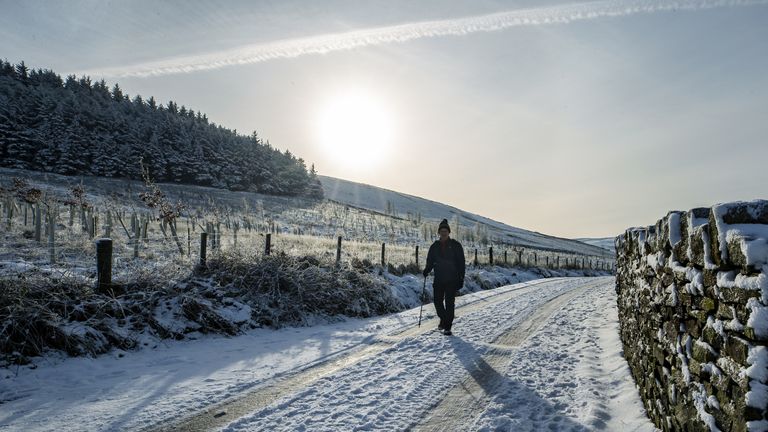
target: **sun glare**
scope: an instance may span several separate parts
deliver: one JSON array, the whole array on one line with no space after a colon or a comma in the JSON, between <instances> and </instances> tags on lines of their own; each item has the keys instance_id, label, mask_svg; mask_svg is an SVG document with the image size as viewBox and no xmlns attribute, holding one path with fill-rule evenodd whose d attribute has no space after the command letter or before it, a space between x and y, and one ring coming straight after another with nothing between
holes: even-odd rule
<instances>
[{"instance_id":1,"label":"sun glare","mask_svg":"<svg viewBox=\"0 0 768 432\"><path fill-rule=\"evenodd\" d=\"M392 120L389 112L382 101L366 91L354 90L335 95L321 108L316 121L317 138L321 147L331 161L345 168L370 168L375 166L385 158L392 143Z\"/></svg>"}]
</instances>

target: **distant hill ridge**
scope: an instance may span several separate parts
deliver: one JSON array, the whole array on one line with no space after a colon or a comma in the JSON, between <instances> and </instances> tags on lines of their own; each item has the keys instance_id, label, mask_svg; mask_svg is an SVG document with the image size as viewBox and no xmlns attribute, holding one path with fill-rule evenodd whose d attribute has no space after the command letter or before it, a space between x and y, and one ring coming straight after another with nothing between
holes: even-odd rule
<instances>
[{"instance_id":1,"label":"distant hill ridge","mask_svg":"<svg viewBox=\"0 0 768 432\"><path fill-rule=\"evenodd\" d=\"M73 74L63 79L51 70L31 69L22 62L15 65L0 60L0 166L68 175L83 175L141 179L140 159L156 181L216 187L236 191L250 191L274 195L322 197L322 191L313 166L308 170L303 160L286 151L282 152L272 147L255 133L246 136L210 122L206 115L170 101L164 106L151 97L144 99L139 94L131 99L116 83L110 90L104 81L92 82L88 76L77 78Z\"/></svg>"},{"instance_id":2,"label":"distant hill ridge","mask_svg":"<svg viewBox=\"0 0 768 432\"><path fill-rule=\"evenodd\" d=\"M418 197L369 185L320 175L325 197L338 202L387 214L413 215L417 214L426 219L440 220L447 217L453 225L458 221L463 226L459 229L473 229L478 223L488 230L488 235L498 241L519 246L597 256L611 256L613 253L601 247L570 239L560 238L518 228L444 204Z\"/></svg>"}]
</instances>

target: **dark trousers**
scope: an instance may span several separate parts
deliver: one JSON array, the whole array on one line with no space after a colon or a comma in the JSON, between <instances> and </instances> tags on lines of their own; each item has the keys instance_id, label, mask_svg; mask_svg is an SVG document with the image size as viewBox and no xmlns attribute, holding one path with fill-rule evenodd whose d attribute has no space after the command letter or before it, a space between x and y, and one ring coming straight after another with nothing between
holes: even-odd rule
<instances>
[{"instance_id":1,"label":"dark trousers","mask_svg":"<svg viewBox=\"0 0 768 432\"><path fill-rule=\"evenodd\" d=\"M433 285L434 297L434 303L437 315L439 316L442 327L447 330L451 329L455 311L455 299L457 291L456 284L447 284L443 285Z\"/></svg>"}]
</instances>

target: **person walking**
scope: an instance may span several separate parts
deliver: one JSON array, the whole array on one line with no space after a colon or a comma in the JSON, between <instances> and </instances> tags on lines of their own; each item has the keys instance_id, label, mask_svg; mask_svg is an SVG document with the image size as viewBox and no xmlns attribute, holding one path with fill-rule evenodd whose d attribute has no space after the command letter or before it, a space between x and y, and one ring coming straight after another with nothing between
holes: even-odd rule
<instances>
[{"instance_id":1,"label":"person walking","mask_svg":"<svg viewBox=\"0 0 768 432\"><path fill-rule=\"evenodd\" d=\"M463 286L465 274L465 258L463 248L459 242L450 238L450 229L447 219L443 219L440 223L438 229L439 239L430 246L427 257L426 264L423 274L425 279L434 268L433 294L435 308L440 320L438 328L446 335L451 335L455 309L455 298L458 291Z\"/></svg>"}]
</instances>

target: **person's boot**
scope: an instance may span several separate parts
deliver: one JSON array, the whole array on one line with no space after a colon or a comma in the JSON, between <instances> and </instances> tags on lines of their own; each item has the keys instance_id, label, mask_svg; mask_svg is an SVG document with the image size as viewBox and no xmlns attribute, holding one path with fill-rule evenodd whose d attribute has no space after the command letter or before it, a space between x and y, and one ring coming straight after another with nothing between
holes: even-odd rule
<instances>
[{"instance_id":1,"label":"person's boot","mask_svg":"<svg viewBox=\"0 0 768 432\"><path fill-rule=\"evenodd\" d=\"M445 329L444 331L443 329L443 334L447 336L451 336L452 334L451 330L449 329Z\"/></svg>"}]
</instances>

